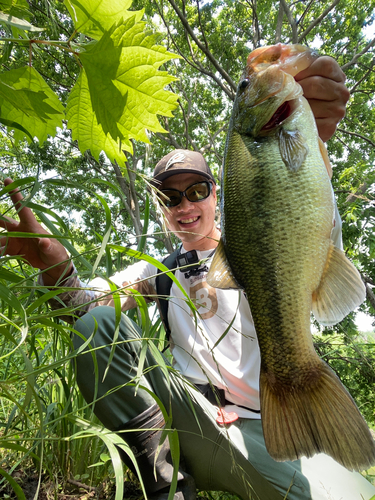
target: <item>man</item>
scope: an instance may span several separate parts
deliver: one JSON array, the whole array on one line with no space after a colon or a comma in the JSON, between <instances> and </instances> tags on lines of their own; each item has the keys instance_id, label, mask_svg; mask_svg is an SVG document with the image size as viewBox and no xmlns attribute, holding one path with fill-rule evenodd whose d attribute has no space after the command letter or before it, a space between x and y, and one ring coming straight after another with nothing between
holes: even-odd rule
<instances>
[{"instance_id":1,"label":"man","mask_svg":"<svg viewBox=\"0 0 375 500\"><path fill-rule=\"evenodd\" d=\"M206 284L204 268L192 274L177 269L176 276L189 296L196 300L199 315L195 321L180 289L173 284L168 313L174 369L163 370L159 355L150 343L145 356L142 374L138 378L138 367L142 359L141 352L145 343L140 337L141 331L123 314L117 323L112 297L88 291L60 295L60 299L69 304L81 305L80 318L75 324L74 344L77 349L88 339L93 347L98 367L97 388L95 393L95 373L92 353L77 356L77 380L86 401L95 402L94 411L105 427L121 434L134 452L150 499L167 500L173 472L168 439L159 445L164 421L159 404L172 419L171 429L177 429L183 458L180 462L175 500L192 500L196 498L196 488L232 492L244 499L255 498L266 500L298 499L369 500L375 493L375 489L357 473L351 473L325 455L293 462L276 463L267 453L263 439L259 409L259 352L249 307L236 291L215 290ZM159 187L169 208L163 208L168 226L180 239L183 246L180 253L196 250L199 258L208 258L216 247L221 233L215 224L216 183L208 166L200 153L178 150L164 157L155 168L154 182L161 181ZM344 84L345 77L333 59L320 58L297 77L312 105L321 137L326 140L331 136L343 114L343 108L348 97ZM2 238L1 243L9 255L24 255L32 265L43 270L43 284L54 285L58 279L70 288L80 285L64 249L56 240L45 238L37 240ZM147 297L155 296L155 267L141 260L112 279L122 287L130 285ZM28 208L19 211L20 223L11 220L0 223L10 231L45 233ZM123 295L120 306L125 310L136 305L132 295ZM119 329L116 348L105 377L116 325ZM22 197L19 193L12 193L12 199L16 207ZM195 386L204 386L210 402ZM175 446L175 434L169 432L169 441ZM218 407L224 407L225 412L218 412ZM91 302L96 297L101 301Z\"/></svg>"}]
</instances>

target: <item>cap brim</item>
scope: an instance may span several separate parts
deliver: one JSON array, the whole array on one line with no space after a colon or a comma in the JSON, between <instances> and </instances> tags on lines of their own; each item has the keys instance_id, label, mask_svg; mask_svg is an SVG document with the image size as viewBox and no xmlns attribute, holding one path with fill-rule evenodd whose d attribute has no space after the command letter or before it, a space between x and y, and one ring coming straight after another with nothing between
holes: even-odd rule
<instances>
[{"instance_id":1,"label":"cap brim","mask_svg":"<svg viewBox=\"0 0 375 500\"><path fill-rule=\"evenodd\" d=\"M170 169L158 175L157 177L150 180L150 184L156 187L160 187L160 184L166 179L174 175L181 174L196 174L206 178L208 180L210 180L216 184L215 180L207 173L197 169L189 168L178 168L174 169Z\"/></svg>"}]
</instances>

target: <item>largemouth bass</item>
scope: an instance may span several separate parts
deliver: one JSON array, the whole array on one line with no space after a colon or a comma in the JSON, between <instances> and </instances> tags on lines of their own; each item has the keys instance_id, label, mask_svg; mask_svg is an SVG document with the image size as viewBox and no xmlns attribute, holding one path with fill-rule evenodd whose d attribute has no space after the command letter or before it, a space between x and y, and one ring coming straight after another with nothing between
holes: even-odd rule
<instances>
[{"instance_id":1,"label":"largemouth bass","mask_svg":"<svg viewBox=\"0 0 375 500\"><path fill-rule=\"evenodd\" d=\"M326 150L318 135L313 114L299 84L293 78L298 72L308 67L317 55L300 45L278 45L255 50L249 56L246 68L240 81L230 122L226 145L221 190L222 237L215 254L207 280L210 285L219 288L243 288L249 302L258 338L261 354L260 393L262 419L265 442L270 455L277 461L294 460L304 455L310 457L318 452L324 452L349 469L362 470L375 463L375 447L369 429L350 395L328 365L320 359L314 349L310 327L311 310L322 325L335 325L365 299L365 289L358 272L342 251L335 247L331 239L334 222L334 197L328 173L329 162Z\"/></svg>"}]
</instances>

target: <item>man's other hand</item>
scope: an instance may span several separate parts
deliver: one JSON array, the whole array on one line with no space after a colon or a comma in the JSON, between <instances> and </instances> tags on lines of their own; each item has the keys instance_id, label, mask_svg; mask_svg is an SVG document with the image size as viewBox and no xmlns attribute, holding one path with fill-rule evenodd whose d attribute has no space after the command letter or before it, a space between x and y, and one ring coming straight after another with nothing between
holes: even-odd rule
<instances>
[{"instance_id":1,"label":"man's other hand","mask_svg":"<svg viewBox=\"0 0 375 500\"><path fill-rule=\"evenodd\" d=\"M68 262L69 257L64 247L57 239L45 237L39 238L28 238L3 236L0 238L1 252L12 256L22 256L34 267L42 270L48 269L44 275L44 283L47 285L53 285L62 275L66 276L70 274L72 269L72 264ZM18 211L19 221L13 219L8 217L3 217L0 221L0 226L10 233L15 232L33 233L37 234L50 235L39 223L30 208L25 206L21 208L23 197L19 190L15 188L10 194L14 207ZM9 185L14 181L8 177L4 182L5 187ZM56 266L49 270L50 266Z\"/></svg>"}]
</instances>

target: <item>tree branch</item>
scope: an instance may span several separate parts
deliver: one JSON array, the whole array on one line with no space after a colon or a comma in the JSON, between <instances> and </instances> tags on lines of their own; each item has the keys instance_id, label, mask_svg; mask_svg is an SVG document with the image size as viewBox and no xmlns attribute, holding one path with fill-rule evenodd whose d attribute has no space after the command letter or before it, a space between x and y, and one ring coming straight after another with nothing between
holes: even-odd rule
<instances>
[{"instance_id":1,"label":"tree branch","mask_svg":"<svg viewBox=\"0 0 375 500\"><path fill-rule=\"evenodd\" d=\"M370 64L370 66L364 76L357 82L356 83L350 91L350 94L354 93L356 89L361 83L362 81L366 80L368 76L373 70L375 63L375 57Z\"/></svg>"},{"instance_id":2,"label":"tree branch","mask_svg":"<svg viewBox=\"0 0 375 500\"><path fill-rule=\"evenodd\" d=\"M286 0L280 0L280 4L282 4L282 6L287 16L288 20L289 23L292 29L292 43L295 44L298 42L297 25L296 20L294 19L290 9L289 8L288 3L287 5Z\"/></svg>"},{"instance_id":3,"label":"tree branch","mask_svg":"<svg viewBox=\"0 0 375 500\"><path fill-rule=\"evenodd\" d=\"M301 26L304 20L304 19L311 7L315 2L315 0L310 0L309 4L306 7L304 11L298 21L298 25Z\"/></svg>"},{"instance_id":4,"label":"tree branch","mask_svg":"<svg viewBox=\"0 0 375 500\"><path fill-rule=\"evenodd\" d=\"M327 16L327 14L341 1L339 0L334 0L332 4L324 10L322 14L312 22L304 32L298 36L297 42L300 43L306 36L309 32L321 22L323 18Z\"/></svg>"},{"instance_id":5,"label":"tree branch","mask_svg":"<svg viewBox=\"0 0 375 500\"><path fill-rule=\"evenodd\" d=\"M280 42L281 41L282 27L283 23L284 11L282 3L280 1L279 6L279 10L278 14L276 30L275 35L275 42L276 44Z\"/></svg>"},{"instance_id":6,"label":"tree branch","mask_svg":"<svg viewBox=\"0 0 375 500\"><path fill-rule=\"evenodd\" d=\"M341 69L344 71L351 66L355 64L362 55L363 55L370 50L369 49L375 45L375 38L373 38L365 47L362 51L354 55L354 56L351 61L341 66Z\"/></svg>"},{"instance_id":7,"label":"tree branch","mask_svg":"<svg viewBox=\"0 0 375 500\"><path fill-rule=\"evenodd\" d=\"M194 32L183 13L181 11L176 4L174 0L168 0L174 10L181 21L184 28L200 50L202 51L215 68L229 85L231 89L235 92L237 87L235 83L214 57L208 48L207 49L203 43L197 38Z\"/></svg>"},{"instance_id":8,"label":"tree branch","mask_svg":"<svg viewBox=\"0 0 375 500\"><path fill-rule=\"evenodd\" d=\"M348 131L344 129L338 128L337 127L337 131L353 136L360 138L365 141L367 142L374 147L375 147L375 143L366 137L360 134Z\"/></svg>"},{"instance_id":9,"label":"tree branch","mask_svg":"<svg viewBox=\"0 0 375 500\"><path fill-rule=\"evenodd\" d=\"M368 282L365 282L366 292L366 297L369 302L370 302L371 306L375 309L375 295Z\"/></svg>"}]
</instances>

